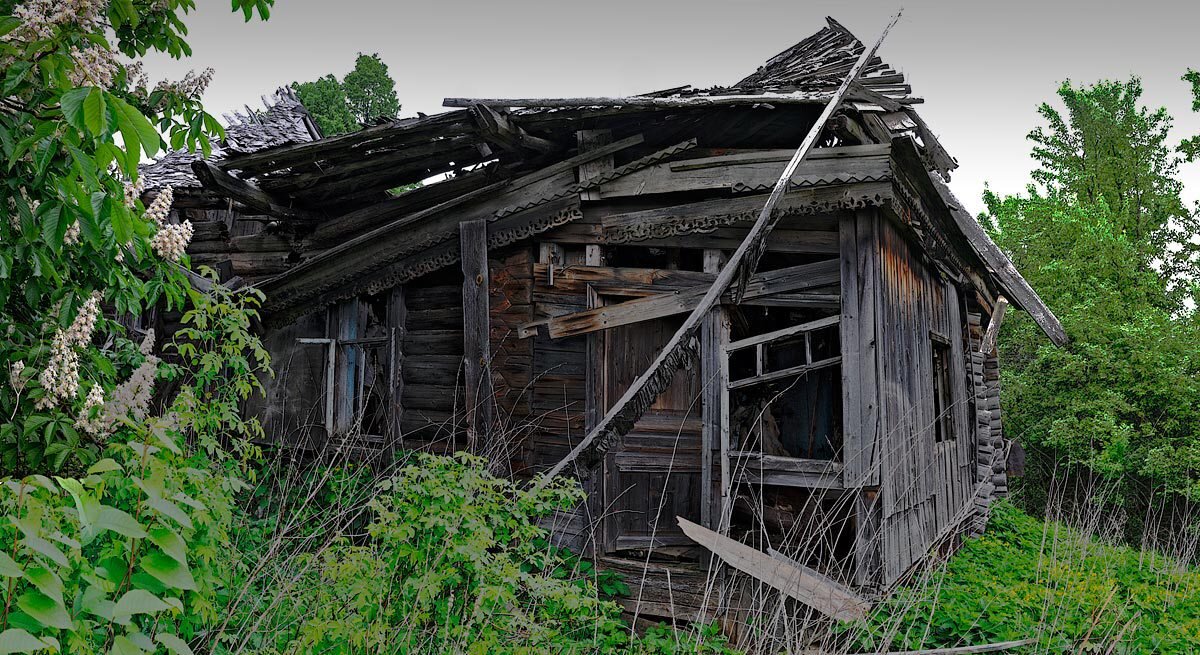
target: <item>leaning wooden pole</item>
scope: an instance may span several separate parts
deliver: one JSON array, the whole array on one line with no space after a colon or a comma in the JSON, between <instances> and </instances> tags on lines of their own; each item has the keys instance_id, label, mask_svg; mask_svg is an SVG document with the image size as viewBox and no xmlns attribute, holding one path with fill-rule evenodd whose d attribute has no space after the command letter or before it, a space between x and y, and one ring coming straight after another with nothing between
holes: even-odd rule
<instances>
[{"instance_id":1,"label":"leaning wooden pole","mask_svg":"<svg viewBox=\"0 0 1200 655\"><path fill-rule=\"evenodd\" d=\"M873 57L890 30L900 18L899 11L887 25L872 47L864 50L826 106L781 174L759 216L746 237L734 252L705 295L646 371L639 376L605 415L569 453L536 481L535 488L540 488L559 475L569 464L581 458L588 467L611 447L612 443L631 428L633 424L669 385L675 373L694 352L694 337L703 319L736 280L739 284L733 299L737 302L765 247L767 238L779 219L773 210L787 190L792 176L813 148L831 117L838 108L862 70Z\"/></svg>"}]
</instances>

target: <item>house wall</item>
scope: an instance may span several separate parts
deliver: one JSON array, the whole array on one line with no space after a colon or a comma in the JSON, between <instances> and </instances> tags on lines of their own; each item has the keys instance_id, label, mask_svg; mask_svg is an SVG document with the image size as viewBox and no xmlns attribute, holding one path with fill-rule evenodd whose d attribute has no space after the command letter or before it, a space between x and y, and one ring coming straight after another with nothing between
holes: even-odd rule
<instances>
[{"instance_id":1,"label":"house wall","mask_svg":"<svg viewBox=\"0 0 1200 655\"><path fill-rule=\"evenodd\" d=\"M402 344L401 376L402 386L401 447L418 447L441 452L453 451L460 443L464 428L464 410L462 389L463 327L462 275L455 269L447 269L438 273L420 278L404 285L405 329Z\"/></svg>"},{"instance_id":2,"label":"house wall","mask_svg":"<svg viewBox=\"0 0 1200 655\"><path fill-rule=\"evenodd\" d=\"M879 550L884 584L898 579L911 565L921 559L940 534L962 514L971 510L976 468L975 426L969 419L973 369L966 355L967 326L961 310L962 302L957 288L936 274L890 220L876 218L879 262L876 314L879 431L875 457L879 464ZM947 340L950 365L950 415L953 437L936 443L935 433L933 350L936 338Z\"/></svg>"}]
</instances>

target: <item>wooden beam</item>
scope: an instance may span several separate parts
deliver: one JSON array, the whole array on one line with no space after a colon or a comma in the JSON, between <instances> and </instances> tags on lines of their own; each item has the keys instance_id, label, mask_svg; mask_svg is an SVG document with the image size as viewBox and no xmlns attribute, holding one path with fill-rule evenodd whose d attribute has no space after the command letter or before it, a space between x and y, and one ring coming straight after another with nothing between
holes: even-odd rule
<instances>
[{"instance_id":1,"label":"wooden beam","mask_svg":"<svg viewBox=\"0 0 1200 655\"><path fill-rule=\"evenodd\" d=\"M998 297L990 320L980 344L979 351L985 355L991 353L996 349L998 340L998 333L1009 304L1007 299L1002 295Z\"/></svg>"},{"instance_id":2,"label":"wooden beam","mask_svg":"<svg viewBox=\"0 0 1200 655\"><path fill-rule=\"evenodd\" d=\"M600 159L609 155L640 144L644 142L644 137L641 133L618 141L583 152L573 157L566 159L514 180L511 185L515 188L519 188L533 182L575 169L577 166Z\"/></svg>"},{"instance_id":3,"label":"wooden beam","mask_svg":"<svg viewBox=\"0 0 1200 655\"><path fill-rule=\"evenodd\" d=\"M427 141L435 137L455 135L475 130L466 111L455 111L426 117L403 119L349 133L314 141L263 149L252 153L231 155L220 163L221 170L240 170L244 173L254 174L291 167L344 155L353 158L360 149L371 149L385 144L389 147L398 147L405 144Z\"/></svg>"},{"instance_id":4,"label":"wooden beam","mask_svg":"<svg viewBox=\"0 0 1200 655\"><path fill-rule=\"evenodd\" d=\"M712 552L728 565L745 573L770 586L786 596L804 604L833 619L851 621L865 618L870 607L868 603L848 588L815 571L796 563L776 558L677 516L678 525L689 538Z\"/></svg>"},{"instance_id":5,"label":"wooden beam","mask_svg":"<svg viewBox=\"0 0 1200 655\"><path fill-rule=\"evenodd\" d=\"M616 304L559 316L544 322L551 338L557 339L687 312L696 308L710 288L710 284L702 284L665 293L661 293ZM838 283L840 275L837 259L764 272L756 276L747 290L747 299L761 299L777 294L791 293ZM530 325L519 327L519 334L531 336Z\"/></svg>"},{"instance_id":6,"label":"wooden beam","mask_svg":"<svg viewBox=\"0 0 1200 655\"><path fill-rule=\"evenodd\" d=\"M1038 640L1033 638L1009 641L990 644L955 647L904 651L893 651L850 654L853 655L971 655L985 653L1002 652L1036 644ZM829 652L818 650L802 651L803 655L835 655Z\"/></svg>"},{"instance_id":7,"label":"wooden beam","mask_svg":"<svg viewBox=\"0 0 1200 655\"><path fill-rule=\"evenodd\" d=\"M489 275L487 253L487 220L475 220L460 224L460 248L463 277L463 330L465 397L466 406L468 450L474 453L497 457L491 464L507 470L507 455L505 447L495 453L490 451L499 445L490 441L494 415L492 386L490 372L490 354Z\"/></svg>"},{"instance_id":8,"label":"wooden beam","mask_svg":"<svg viewBox=\"0 0 1200 655\"><path fill-rule=\"evenodd\" d=\"M600 186L600 196L604 198L629 197L652 194L721 189L742 193L770 189L778 177L779 165L788 161L787 152L767 149L759 154L751 152L658 164ZM888 180L892 177L888 148L869 145L818 149L798 168L791 178L792 188ZM844 151L857 151L863 154L851 155Z\"/></svg>"},{"instance_id":9,"label":"wooden beam","mask_svg":"<svg viewBox=\"0 0 1200 655\"><path fill-rule=\"evenodd\" d=\"M531 150L543 154L557 151L560 147L552 141L528 134L524 129L510 121L507 116L484 104L475 104L470 107L470 113L475 120L483 137L488 141L497 145L504 149L512 151Z\"/></svg>"},{"instance_id":10,"label":"wooden beam","mask_svg":"<svg viewBox=\"0 0 1200 655\"><path fill-rule=\"evenodd\" d=\"M779 218L773 211L789 185L790 178L811 149L853 82L877 49L890 29L899 19L899 12L888 25L874 45L860 56L782 173L775 187L746 238L731 255L729 262L703 297L645 372L635 379L597 425L561 460L537 480L535 487L541 489L580 456L587 452L586 468L591 469L592 462L627 431L663 391L669 387L678 368L693 359L693 339L704 317L720 300L732 283L739 282L733 299L739 300L745 293L749 278L764 250L767 237Z\"/></svg>"},{"instance_id":11,"label":"wooden beam","mask_svg":"<svg viewBox=\"0 0 1200 655\"><path fill-rule=\"evenodd\" d=\"M1069 339L1060 321L1044 303L1036 292L1020 274L1012 262L991 239L972 215L965 210L946 184L933 175L929 179L947 207L953 220L1004 292L1005 296L1019 308L1028 313L1056 345L1065 346Z\"/></svg>"},{"instance_id":12,"label":"wooden beam","mask_svg":"<svg viewBox=\"0 0 1200 655\"><path fill-rule=\"evenodd\" d=\"M711 530L719 529L720 506L718 500L720 494L714 494L714 450L719 450L721 426L721 401L724 388L722 377L723 347L728 343L730 336L730 324L724 308L718 306L709 311L701 328L700 361L700 371L702 384L701 477L701 524ZM725 261L724 253L720 250L706 249L703 255L703 265L705 272L714 275L718 274Z\"/></svg>"},{"instance_id":13,"label":"wooden beam","mask_svg":"<svg viewBox=\"0 0 1200 655\"><path fill-rule=\"evenodd\" d=\"M407 326L407 310L404 285L397 285L391 289L388 297L386 326L389 332L390 342L388 377L389 387L388 396L388 415L386 452L388 465L395 461L395 455L402 438L402 423L404 410L402 401L404 386L403 374L404 360L404 342Z\"/></svg>"},{"instance_id":14,"label":"wooden beam","mask_svg":"<svg viewBox=\"0 0 1200 655\"><path fill-rule=\"evenodd\" d=\"M770 92L755 94L705 95L666 97L644 96L555 98L444 98L443 107L459 108L480 105L502 108L519 107L554 108L610 107L673 108L689 108L765 104L772 105L795 104L824 104L833 97L833 93L820 91L816 92L800 91L789 93Z\"/></svg>"},{"instance_id":15,"label":"wooden beam","mask_svg":"<svg viewBox=\"0 0 1200 655\"><path fill-rule=\"evenodd\" d=\"M203 186L217 191L231 199L255 210L286 220L313 222L321 220L321 215L305 210L285 206L269 194L247 181L235 177L217 167L207 160L198 160L192 163L193 170L201 182Z\"/></svg>"}]
</instances>

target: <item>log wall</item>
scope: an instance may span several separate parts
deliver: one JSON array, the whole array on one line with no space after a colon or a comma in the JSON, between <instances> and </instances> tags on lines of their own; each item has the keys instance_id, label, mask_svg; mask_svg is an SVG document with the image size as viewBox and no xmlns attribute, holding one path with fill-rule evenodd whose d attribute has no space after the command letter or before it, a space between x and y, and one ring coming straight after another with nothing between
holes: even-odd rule
<instances>
[{"instance_id":1,"label":"log wall","mask_svg":"<svg viewBox=\"0 0 1200 655\"><path fill-rule=\"evenodd\" d=\"M436 451L452 450L464 431L464 408L462 394L463 322L461 272L452 269L418 279L405 285L406 327L402 345L404 356L401 374L403 380L401 429L406 448L426 442Z\"/></svg>"}]
</instances>

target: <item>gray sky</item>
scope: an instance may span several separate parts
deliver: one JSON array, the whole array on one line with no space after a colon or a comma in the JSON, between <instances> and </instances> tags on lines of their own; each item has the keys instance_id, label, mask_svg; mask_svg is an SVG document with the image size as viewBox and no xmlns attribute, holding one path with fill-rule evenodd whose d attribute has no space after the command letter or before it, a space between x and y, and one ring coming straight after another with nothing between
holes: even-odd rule
<instances>
[{"instance_id":1,"label":"gray sky","mask_svg":"<svg viewBox=\"0 0 1200 655\"><path fill-rule=\"evenodd\" d=\"M218 73L204 100L215 115L243 105L262 106L259 97L279 86L332 73L341 76L351 68L357 52L378 52L395 79L404 115L439 112L443 97L626 95L686 84L705 86L734 83L771 56L823 27L825 15L831 15L870 43L898 5L889 1L771 0L508 0L402 3L383 0L278 0L270 21L244 24L224 0L200 0L201 9L188 20L194 56L181 62L155 58L147 65L152 78L179 78L188 70L212 66ZM1189 0L1065 0L949 1L911 0L880 52L885 61L907 75L916 95L927 100L918 110L961 164L951 183L957 193L975 212L983 208L980 197L985 182L998 192L1022 192L1032 167L1026 135L1038 122L1036 105L1051 98L1061 80L1085 82L1141 76L1147 104L1166 107L1176 118L1175 140L1200 132L1200 114L1191 112L1189 86L1179 79L1188 67L1200 68L1200 2ZM1188 200L1200 199L1200 165L1189 165L1182 170Z\"/></svg>"}]
</instances>

